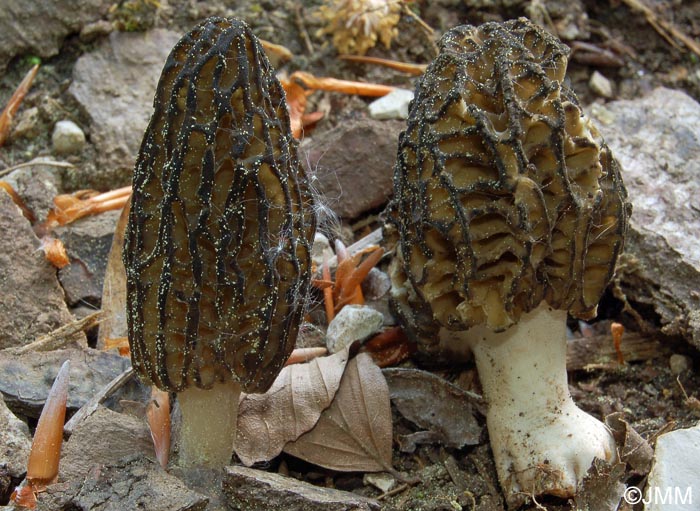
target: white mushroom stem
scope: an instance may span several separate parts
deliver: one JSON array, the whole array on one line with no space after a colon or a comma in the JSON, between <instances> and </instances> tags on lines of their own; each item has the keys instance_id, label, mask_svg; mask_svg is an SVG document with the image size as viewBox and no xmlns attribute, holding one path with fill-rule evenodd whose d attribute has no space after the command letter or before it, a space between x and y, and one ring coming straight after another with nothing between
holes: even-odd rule
<instances>
[{"instance_id":1,"label":"white mushroom stem","mask_svg":"<svg viewBox=\"0 0 700 511\"><path fill-rule=\"evenodd\" d=\"M219 468L229 464L235 447L238 407L241 388L237 382L216 383L211 389L189 388L177 394L177 398L182 414L182 423L180 437L179 465L183 467L201 466Z\"/></svg>"},{"instance_id":2,"label":"white mushroom stem","mask_svg":"<svg viewBox=\"0 0 700 511\"><path fill-rule=\"evenodd\" d=\"M545 304L522 316L519 322L504 332L495 333L483 326L473 328L463 334L472 348L484 394L488 403L487 424L498 475L506 497L509 501L521 494L534 495L546 493L565 497L574 496L577 485L585 475L595 457L611 461L616 455L614 440L608 428L599 421L578 408L573 401L568 389L566 367L566 312L552 309Z\"/></svg>"}]
</instances>

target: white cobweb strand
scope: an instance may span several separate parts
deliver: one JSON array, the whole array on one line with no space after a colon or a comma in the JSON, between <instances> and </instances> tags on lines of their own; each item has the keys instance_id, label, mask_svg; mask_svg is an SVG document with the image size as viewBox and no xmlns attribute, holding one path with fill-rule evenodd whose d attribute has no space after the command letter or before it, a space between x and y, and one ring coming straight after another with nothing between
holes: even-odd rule
<instances>
[{"instance_id":1,"label":"white cobweb strand","mask_svg":"<svg viewBox=\"0 0 700 511\"><path fill-rule=\"evenodd\" d=\"M522 316L518 323L504 332L495 333L484 327L475 327L463 334L468 339L474 355L485 398L488 402L487 427L500 482L508 501L519 494L535 495L551 494L563 497L573 496L577 486L590 467L595 457L610 461L616 456L614 440L608 428L602 423L577 407L573 401L568 389L566 367L566 312L553 310L545 304Z\"/></svg>"}]
</instances>

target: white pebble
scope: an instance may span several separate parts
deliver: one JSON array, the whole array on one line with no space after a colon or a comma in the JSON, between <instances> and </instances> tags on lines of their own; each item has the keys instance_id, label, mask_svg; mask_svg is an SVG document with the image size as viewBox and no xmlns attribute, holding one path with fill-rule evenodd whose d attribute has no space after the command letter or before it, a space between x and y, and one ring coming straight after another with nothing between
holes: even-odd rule
<instances>
[{"instance_id":1,"label":"white pebble","mask_svg":"<svg viewBox=\"0 0 700 511\"><path fill-rule=\"evenodd\" d=\"M379 312L369 307L357 305L348 305L343 307L331 322L328 327L326 341L328 349L330 353L336 353L357 340L363 340L376 333L383 327L383 315Z\"/></svg>"},{"instance_id":2,"label":"white pebble","mask_svg":"<svg viewBox=\"0 0 700 511\"><path fill-rule=\"evenodd\" d=\"M369 112L371 117L378 120L391 119L407 119L408 115L409 104L413 97L413 91L402 89L397 89L369 104Z\"/></svg>"},{"instance_id":3,"label":"white pebble","mask_svg":"<svg viewBox=\"0 0 700 511\"><path fill-rule=\"evenodd\" d=\"M53 153L64 155L77 153L81 151L85 143L85 135L81 128L71 120L63 120L56 123L52 136Z\"/></svg>"},{"instance_id":4,"label":"white pebble","mask_svg":"<svg viewBox=\"0 0 700 511\"><path fill-rule=\"evenodd\" d=\"M614 96L612 84L607 78L597 71L594 71L590 78L589 82L589 86L592 91L597 95L606 98L613 98Z\"/></svg>"}]
</instances>

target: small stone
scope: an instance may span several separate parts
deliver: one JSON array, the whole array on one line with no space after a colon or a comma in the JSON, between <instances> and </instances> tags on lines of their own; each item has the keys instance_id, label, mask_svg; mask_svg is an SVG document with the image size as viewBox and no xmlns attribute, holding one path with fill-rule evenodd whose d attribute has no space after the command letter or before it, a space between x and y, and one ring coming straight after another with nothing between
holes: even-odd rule
<instances>
[{"instance_id":1,"label":"small stone","mask_svg":"<svg viewBox=\"0 0 700 511\"><path fill-rule=\"evenodd\" d=\"M113 30L113 24L106 20L99 20L85 25L81 30L79 36L81 42L91 42L101 37L109 35Z\"/></svg>"},{"instance_id":2,"label":"small stone","mask_svg":"<svg viewBox=\"0 0 700 511\"><path fill-rule=\"evenodd\" d=\"M125 456L142 453L154 458L153 445L147 425L143 418L137 418L124 414L118 413L100 406L95 412L78 424L68 441L63 447L59 475L59 479L63 481L77 479L83 480L94 465L107 465L115 463Z\"/></svg>"},{"instance_id":3,"label":"small stone","mask_svg":"<svg viewBox=\"0 0 700 511\"><path fill-rule=\"evenodd\" d=\"M589 82L589 86L592 91L599 96L610 99L614 97L613 87L611 81L597 71L594 71L591 76Z\"/></svg>"},{"instance_id":4,"label":"small stone","mask_svg":"<svg viewBox=\"0 0 700 511\"><path fill-rule=\"evenodd\" d=\"M0 299L0 349L18 346L32 342L37 336L47 333L73 320L65 304L63 292L56 277L56 271L46 260L40 248L40 242L19 209L12 201L8 194L3 191L0 195L0 230L3 240L3 247L0 251L0 281L2 285L2 299Z\"/></svg>"},{"instance_id":5,"label":"small stone","mask_svg":"<svg viewBox=\"0 0 700 511\"><path fill-rule=\"evenodd\" d=\"M52 144L54 153L61 155L75 154L80 152L85 144L85 134L79 126L72 121L68 120L63 120L56 123L52 136Z\"/></svg>"},{"instance_id":6,"label":"small stone","mask_svg":"<svg viewBox=\"0 0 700 511\"><path fill-rule=\"evenodd\" d=\"M27 425L13 414L7 407L1 393L0 395L0 460L0 464L4 465L7 472L10 476L17 479L21 478L26 470L26 465L31 447L31 438Z\"/></svg>"},{"instance_id":7,"label":"small stone","mask_svg":"<svg viewBox=\"0 0 700 511\"><path fill-rule=\"evenodd\" d=\"M397 89L369 104L369 112L371 117L378 120L395 119L399 119L403 120L408 118L409 105L414 95L413 91L404 89Z\"/></svg>"},{"instance_id":8,"label":"small stone","mask_svg":"<svg viewBox=\"0 0 700 511\"><path fill-rule=\"evenodd\" d=\"M669 365L671 372L675 375L679 375L686 371L690 370L692 367L692 360L687 356L679 354L672 354L669 359Z\"/></svg>"},{"instance_id":9,"label":"small stone","mask_svg":"<svg viewBox=\"0 0 700 511\"><path fill-rule=\"evenodd\" d=\"M330 353L336 353L357 340L363 340L376 333L383 327L383 315L379 312L369 307L357 305L346 305L340 311L330 323L328 327L326 340L328 349Z\"/></svg>"},{"instance_id":10,"label":"small stone","mask_svg":"<svg viewBox=\"0 0 700 511\"><path fill-rule=\"evenodd\" d=\"M622 172L633 210L618 273L621 289L630 301L650 305L659 316L664 334L681 336L696 347L700 347L700 315L697 292L700 275L700 253L697 249L697 234L700 230L700 179L700 136L700 104L681 91L659 87L647 96L609 102L605 106L612 122L598 124L599 130L622 167ZM596 111L591 110L592 117L597 117Z\"/></svg>"},{"instance_id":11,"label":"small stone","mask_svg":"<svg viewBox=\"0 0 700 511\"><path fill-rule=\"evenodd\" d=\"M396 484L396 479L390 474L381 472L379 473L366 473L363 478L363 483L366 485L372 485L380 490L385 493L391 490Z\"/></svg>"},{"instance_id":12,"label":"small stone","mask_svg":"<svg viewBox=\"0 0 700 511\"><path fill-rule=\"evenodd\" d=\"M405 123L400 121L381 121L370 119L359 119L338 126L317 136L301 148L300 160L304 163L312 182L328 203L329 207L339 216L345 219L353 219L368 211L384 206L393 190L393 169L396 159L399 133L405 128Z\"/></svg>"},{"instance_id":13,"label":"small stone","mask_svg":"<svg viewBox=\"0 0 700 511\"><path fill-rule=\"evenodd\" d=\"M659 436L656 442L654 458L654 464L649 475L647 483L646 504L645 511L680 511L697 509L697 502L693 503L697 496L697 492L700 485L700 425L692 428L676 430ZM670 489L670 496L666 497Z\"/></svg>"},{"instance_id":14,"label":"small stone","mask_svg":"<svg viewBox=\"0 0 700 511\"><path fill-rule=\"evenodd\" d=\"M88 303L94 306L99 306L102 294L107 261L111 246L116 224L120 215L120 211L110 211L99 215L86 217L64 227L55 229L55 234L63 241L71 261L69 265L59 270L58 276L66 294L66 300L70 306L82 303Z\"/></svg>"},{"instance_id":15,"label":"small stone","mask_svg":"<svg viewBox=\"0 0 700 511\"><path fill-rule=\"evenodd\" d=\"M123 458L118 461L90 471L85 478L49 486L46 491L39 494L38 510L65 511L79 509L99 511L118 510L179 511L205 511L209 498L186 487L184 483L174 476L169 474L155 461L143 454Z\"/></svg>"},{"instance_id":16,"label":"small stone","mask_svg":"<svg viewBox=\"0 0 700 511\"><path fill-rule=\"evenodd\" d=\"M311 252L312 263L318 268L321 268L325 260L331 259L334 255L333 250L331 249L329 240L324 234L316 232Z\"/></svg>"},{"instance_id":17,"label":"small stone","mask_svg":"<svg viewBox=\"0 0 700 511\"><path fill-rule=\"evenodd\" d=\"M71 185L101 189L111 189L129 183L143 135L153 109L153 97L160 74L169 52L180 37L181 33L160 29L154 29L147 32L132 33L114 32L98 42L93 50L80 56L73 67L73 79L68 92L86 112L90 118L90 139L96 150L96 169L79 168L73 173Z\"/></svg>"},{"instance_id":18,"label":"small stone","mask_svg":"<svg viewBox=\"0 0 700 511\"><path fill-rule=\"evenodd\" d=\"M61 181L60 170L53 166L45 165L44 162L52 159L45 157L38 157L31 161L29 165L15 170L2 179L10 184L32 212L38 221L46 219L49 211L54 206L53 199L58 195Z\"/></svg>"},{"instance_id":19,"label":"small stone","mask_svg":"<svg viewBox=\"0 0 700 511\"><path fill-rule=\"evenodd\" d=\"M388 274L376 268L372 268L362 283L362 289L364 297L368 301L372 301L379 300L387 294L391 288L391 281Z\"/></svg>"},{"instance_id":20,"label":"small stone","mask_svg":"<svg viewBox=\"0 0 700 511\"><path fill-rule=\"evenodd\" d=\"M130 359L115 354L87 348L71 347L73 348L39 352L29 352L19 356L9 351L0 351L0 374L4 375L0 380L0 391L4 396L6 402L16 412L28 417L38 418L52 384L60 366L66 360L71 360L69 389L67 407L73 410L81 407L114 378L130 366Z\"/></svg>"},{"instance_id":21,"label":"small stone","mask_svg":"<svg viewBox=\"0 0 700 511\"><path fill-rule=\"evenodd\" d=\"M44 58L58 54L64 38L70 34L77 33L85 24L101 18L109 7L111 0L82 0L78 2L70 0L3 0L0 12L0 71L4 70L5 66L14 57L20 55L35 55Z\"/></svg>"},{"instance_id":22,"label":"small stone","mask_svg":"<svg viewBox=\"0 0 700 511\"><path fill-rule=\"evenodd\" d=\"M40 133L40 112L38 107L31 107L22 111L21 111L16 120L14 128L12 130L12 139L25 138L29 139L37 137Z\"/></svg>"},{"instance_id":23,"label":"small stone","mask_svg":"<svg viewBox=\"0 0 700 511\"><path fill-rule=\"evenodd\" d=\"M370 511L379 510L380 506L377 501L348 492L329 488L320 487L288 477L273 473L237 466L230 466L225 468L223 485L225 493L228 497L230 506L241 511L273 510L298 511Z\"/></svg>"}]
</instances>

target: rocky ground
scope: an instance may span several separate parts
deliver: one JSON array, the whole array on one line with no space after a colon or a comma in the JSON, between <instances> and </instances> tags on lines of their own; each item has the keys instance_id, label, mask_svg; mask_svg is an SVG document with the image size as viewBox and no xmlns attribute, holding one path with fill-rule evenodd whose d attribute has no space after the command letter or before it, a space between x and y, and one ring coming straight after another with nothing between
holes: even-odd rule
<instances>
[{"instance_id":1,"label":"rocky ground","mask_svg":"<svg viewBox=\"0 0 700 511\"><path fill-rule=\"evenodd\" d=\"M12 124L8 140L0 149L0 178L10 184L35 216L31 223L0 191L0 227L4 245L0 253L0 447L0 506L8 504L11 490L23 480L31 436L54 377L64 359L72 360L68 412L72 416L129 369L130 361L113 350L105 350L95 327L64 336L59 349L23 349L39 337L93 313L103 305L103 284L118 211L87 217L52 231L66 246L71 263L58 271L45 260L38 230L58 194L89 188L105 191L129 184L136 153L152 110L153 93L166 55L182 34L207 15L235 16L247 21L259 37L289 48L293 58L278 66L280 73L307 71L316 75L387 84L412 90L415 77L385 68L339 60L330 35L320 33L319 1L216 2L127 0L13 1L0 14L0 105L4 106L31 64L41 60L39 73ZM700 222L700 55L686 45L700 38L700 2L693 1L646 2L652 13L645 16L638 1L443 1L409 3L414 16L402 10L390 49L378 44L366 54L423 65L434 56L436 39L449 27L526 15L555 31L573 50L569 72L572 87L619 160L634 209L627 244L614 281L602 301L597 320L588 325L570 320L569 378L571 392L580 406L600 419L616 413L621 446L635 430L657 455L650 486L670 485L667 474L700 458L698 423L700 416L700 259L696 245ZM327 469L290 448L251 468L235 465L221 472L164 470L156 463L143 408L150 391L131 379L66 433L58 481L39 496L39 509L178 509L322 509L501 510L504 506L475 392L480 392L472 362L449 363L417 357L400 363L403 370L422 369L417 383L385 368L390 452L373 456L369 467L346 471ZM390 196L398 135L405 124L401 118L379 119L369 108L372 99L329 92L314 92L306 110L323 112L323 119L307 129L300 145L302 158L325 204L341 218L325 227L328 238L351 244L379 228L379 215ZM523 509L615 509L624 489L609 481L644 487L650 464L627 460L626 467L604 467L577 502L549 498L523 504ZM379 318L372 331L345 335L357 339L395 324L386 307L386 270L389 254L365 283L368 306L360 323L366 327ZM303 346L327 344L321 304L314 307ZM609 331L612 321L625 325L620 364ZM403 476L400 480L370 465L385 461ZM436 406L435 393L462 411ZM700 499L700 480L696 480L694 499ZM619 509L642 509L624 502ZM696 427L673 436L666 432ZM406 401L420 404L408 411Z\"/></svg>"}]
</instances>

